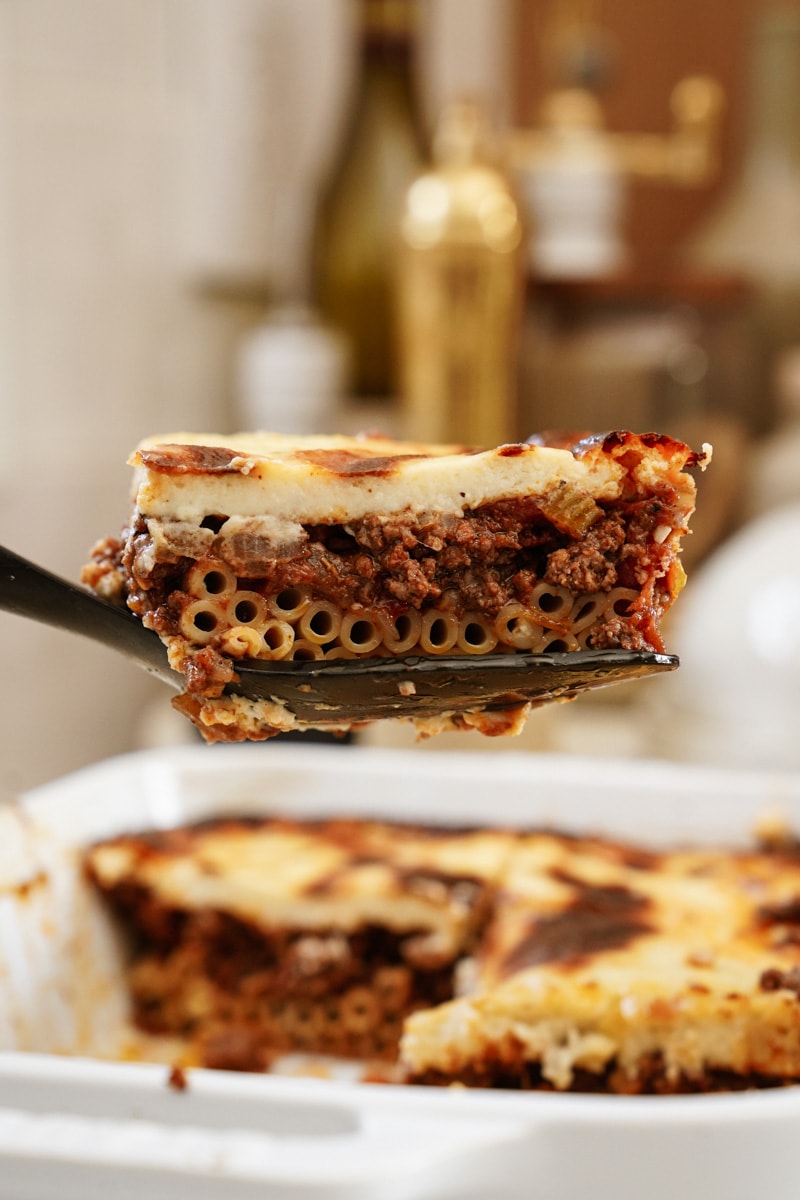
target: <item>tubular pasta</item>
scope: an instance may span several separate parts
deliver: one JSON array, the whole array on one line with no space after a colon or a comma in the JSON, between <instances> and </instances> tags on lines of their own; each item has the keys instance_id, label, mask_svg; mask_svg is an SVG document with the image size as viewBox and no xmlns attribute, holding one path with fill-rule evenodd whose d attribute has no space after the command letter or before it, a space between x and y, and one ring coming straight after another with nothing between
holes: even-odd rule
<instances>
[{"instance_id":1,"label":"tubular pasta","mask_svg":"<svg viewBox=\"0 0 800 1200\"><path fill-rule=\"evenodd\" d=\"M298 631L301 638L321 646L336 639L340 631L342 620L341 613L338 607L326 601L315 601L307 606L298 623Z\"/></svg>"},{"instance_id":2,"label":"tubular pasta","mask_svg":"<svg viewBox=\"0 0 800 1200\"><path fill-rule=\"evenodd\" d=\"M340 999L336 996L332 996L325 999L322 1009L323 1026L329 1039L336 1039L340 1036L341 1028Z\"/></svg>"},{"instance_id":3,"label":"tubular pasta","mask_svg":"<svg viewBox=\"0 0 800 1200\"><path fill-rule=\"evenodd\" d=\"M401 966L385 965L376 971L373 985L375 993L379 996L386 1015L402 1012L409 999L411 988L411 976L407 967Z\"/></svg>"},{"instance_id":4,"label":"tubular pasta","mask_svg":"<svg viewBox=\"0 0 800 1200\"><path fill-rule=\"evenodd\" d=\"M296 638L286 657L289 659L301 661L321 660L325 657L325 653L321 644L301 638Z\"/></svg>"},{"instance_id":5,"label":"tubular pasta","mask_svg":"<svg viewBox=\"0 0 800 1200\"><path fill-rule=\"evenodd\" d=\"M283 589L267 600L267 605L273 617L293 623L301 617L311 603L311 590L303 584L291 587Z\"/></svg>"},{"instance_id":6,"label":"tubular pasta","mask_svg":"<svg viewBox=\"0 0 800 1200\"><path fill-rule=\"evenodd\" d=\"M260 656L276 660L284 659L290 655L295 639L295 632L292 626L286 621L274 619L268 620L262 634L262 643Z\"/></svg>"},{"instance_id":7,"label":"tubular pasta","mask_svg":"<svg viewBox=\"0 0 800 1200\"><path fill-rule=\"evenodd\" d=\"M594 623L604 611L607 600L607 595L602 593L590 594L579 596L572 607L569 626L573 634L576 635Z\"/></svg>"},{"instance_id":8,"label":"tubular pasta","mask_svg":"<svg viewBox=\"0 0 800 1200\"><path fill-rule=\"evenodd\" d=\"M592 643L595 632L595 624L582 629L575 635L579 649L585 650L595 648Z\"/></svg>"},{"instance_id":9,"label":"tubular pasta","mask_svg":"<svg viewBox=\"0 0 800 1200\"><path fill-rule=\"evenodd\" d=\"M576 637L570 634L552 633L546 636L540 649L542 653L551 653L572 651L580 649L580 645Z\"/></svg>"},{"instance_id":10,"label":"tubular pasta","mask_svg":"<svg viewBox=\"0 0 800 1200\"><path fill-rule=\"evenodd\" d=\"M544 633L540 625L535 623L529 610L519 603L509 603L502 608L495 619L494 627L500 641L517 650L533 650L540 646Z\"/></svg>"},{"instance_id":11,"label":"tubular pasta","mask_svg":"<svg viewBox=\"0 0 800 1200\"><path fill-rule=\"evenodd\" d=\"M342 619L339 636L342 646L347 650L357 653L367 654L375 650L382 643L383 633L376 614L369 611L362 612L347 612Z\"/></svg>"},{"instance_id":12,"label":"tubular pasta","mask_svg":"<svg viewBox=\"0 0 800 1200\"><path fill-rule=\"evenodd\" d=\"M198 599L187 606L181 614L179 625L181 634L190 642L200 645L207 645L223 629L227 627L227 615L221 604L209 599Z\"/></svg>"},{"instance_id":13,"label":"tubular pasta","mask_svg":"<svg viewBox=\"0 0 800 1200\"><path fill-rule=\"evenodd\" d=\"M459 623L457 638L457 646L464 652L470 654L483 654L491 652L497 645L498 638L492 623L480 613L473 612L465 615Z\"/></svg>"},{"instance_id":14,"label":"tubular pasta","mask_svg":"<svg viewBox=\"0 0 800 1200\"><path fill-rule=\"evenodd\" d=\"M231 623L237 626L247 626L260 634L265 630L269 619L266 601L260 594L254 591L237 589L227 603L227 614Z\"/></svg>"},{"instance_id":15,"label":"tubular pasta","mask_svg":"<svg viewBox=\"0 0 800 1200\"><path fill-rule=\"evenodd\" d=\"M281 1033L294 1039L299 1030L298 1026L297 1005L294 1001L288 1000L284 1006L280 1021Z\"/></svg>"},{"instance_id":16,"label":"tubular pasta","mask_svg":"<svg viewBox=\"0 0 800 1200\"><path fill-rule=\"evenodd\" d=\"M400 655L408 651L418 644L422 627L422 620L419 613L415 609L411 609L399 615L394 619L389 618L385 613L379 612L377 616L383 631L384 645L395 655Z\"/></svg>"},{"instance_id":17,"label":"tubular pasta","mask_svg":"<svg viewBox=\"0 0 800 1200\"><path fill-rule=\"evenodd\" d=\"M238 625L226 630L222 635L220 642L220 647L223 652L235 658L247 657L252 658L258 657L263 649L263 642L261 634L253 627Z\"/></svg>"},{"instance_id":18,"label":"tubular pasta","mask_svg":"<svg viewBox=\"0 0 800 1200\"><path fill-rule=\"evenodd\" d=\"M202 560L194 564L187 573L186 588L190 595L200 600L214 600L223 605L233 594L237 587L237 577L227 565L213 560Z\"/></svg>"},{"instance_id":19,"label":"tubular pasta","mask_svg":"<svg viewBox=\"0 0 800 1200\"><path fill-rule=\"evenodd\" d=\"M548 628L569 629L569 615L573 606L574 595L564 588L543 583L538 583L532 592L529 603L529 607L532 618L539 624Z\"/></svg>"},{"instance_id":20,"label":"tubular pasta","mask_svg":"<svg viewBox=\"0 0 800 1200\"><path fill-rule=\"evenodd\" d=\"M458 621L454 614L434 609L429 611L422 616L422 626L419 641L419 645L425 653L436 655L445 654L455 646L459 628Z\"/></svg>"},{"instance_id":21,"label":"tubular pasta","mask_svg":"<svg viewBox=\"0 0 800 1200\"><path fill-rule=\"evenodd\" d=\"M381 1015L381 1005L374 992L364 986L357 986L351 988L342 995L340 1003L341 1020L346 1031L357 1034L367 1033L379 1023Z\"/></svg>"},{"instance_id":22,"label":"tubular pasta","mask_svg":"<svg viewBox=\"0 0 800 1200\"><path fill-rule=\"evenodd\" d=\"M326 1023L324 1015L318 1004L311 1006L304 1011L303 1027L304 1025L304 1035L308 1043L315 1046L324 1032Z\"/></svg>"},{"instance_id":23,"label":"tubular pasta","mask_svg":"<svg viewBox=\"0 0 800 1200\"><path fill-rule=\"evenodd\" d=\"M295 1036L304 1043L308 1042L310 1033L314 1032L312 1023L314 1011L312 1005L307 1002L301 1001L294 1005Z\"/></svg>"},{"instance_id":24,"label":"tubular pasta","mask_svg":"<svg viewBox=\"0 0 800 1200\"><path fill-rule=\"evenodd\" d=\"M195 565L187 574L187 588L209 594L197 595L180 616L180 633L191 643L200 647L212 642L232 658L291 659L304 660L393 657L415 651L426 655L512 653L591 649L592 633L604 620L627 616L639 593L634 589L618 587L607 593L586 593L576 596L566 589L541 582L533 589L529 603L509 602L493 619L478 611L467 611L459 618L451 607L430 609L422 614L411 608L393 618L384 609L359 608L342 613L338 605L326 600L312 600L310 589L304 585L286 588L270 597L241 587L228 567L207 559Z\"/></svg>"},{"instance_id":25,"label":"tubular pasta","mask_svg":"<svg viewBox=\"0 0 800 1200\"><path fill-rule=\"evenodd\" d=\"M604 616L607 617L627 615L632 604L638 597L638 592L629 588L619 587L611 590L607 595L604 607Z\"/></svg>"}]
</instances>

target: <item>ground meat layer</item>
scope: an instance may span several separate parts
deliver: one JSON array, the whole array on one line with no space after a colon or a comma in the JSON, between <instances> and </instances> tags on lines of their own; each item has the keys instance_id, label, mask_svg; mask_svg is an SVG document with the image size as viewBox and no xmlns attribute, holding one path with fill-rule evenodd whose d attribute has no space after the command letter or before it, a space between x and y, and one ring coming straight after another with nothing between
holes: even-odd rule
<instances>
[{"instance_id":1,"label":"ground meat layer","mask_svg":"<svg viewBox=\"0 0 800 1200\"><path fill-rule=\"evenodd\" d=\"M633 588L643 596L630 610L599 623L588 644L598 648L663 649L657 627L669 599L665 578L676 553L670 539L658 541L655 532L682 524L667 499L647 499L608 510L577 540L555 526L532 500L501 501L458 516L405 519L370 517L345 525L306 526L304 540L287 555L261 558L261 575L242 574L244 567L252 570L253 552L241 547L241 561L232 561L230 547L213 542L208 557L226 561L240 577L241 587L271 596L291 586L308 585L316 599L329 601L341 608L383 608L393 618L410 609L445 608L459 616L474 611L491 618L512 601L527 605L538 583L564 588L576 595L606 593L615 587ZM128 580L128 604L163 636L176 636L180 615L188 602L184 577L193 560L173 555L154 563L148 526L140 520L121 551L121 563ZM225 517L209 519L219 528Z\"/></svg>"},{"instance_id":2,"label":"ground meat layer","mask_svg":"<svg viewBox=\"0 0 800 1200\"><path fill-rule=\"evenodd\" d=\"M129 980L135 1024L146 1032L189 1037L207 1066L226 1066L225 1055L246 1057L252 1066L233 1069L261 1069L278 1051L301 1050L363 1058L395 1059L404 1018L414 1011L442 1003L453 997L456 958L439 950L424 929L399 932L367 925L351 933L329 930L259 929L229 914L212 910L184 911L165 907L141 888L123 884L107 893L129 934L132 958ZM488 901L476 909L475 924L459 952L459 958L470 951L488 911Z\"/></svg>"}]
</instances>

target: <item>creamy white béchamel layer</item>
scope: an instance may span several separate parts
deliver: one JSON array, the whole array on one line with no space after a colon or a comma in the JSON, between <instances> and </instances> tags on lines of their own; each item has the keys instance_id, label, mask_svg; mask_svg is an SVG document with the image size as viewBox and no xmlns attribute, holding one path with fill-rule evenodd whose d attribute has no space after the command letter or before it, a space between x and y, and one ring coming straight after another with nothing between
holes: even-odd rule
<instances>
[{"instance_id":1,"label":"creamy white b\u00e9chamel layer","mask_svg":"<svg viewBox=\"0 0 800 1200\"><path fill-rule=\"evenodd\" d=\"M630 434L611 450L601 438L584 444L579 454L549 446L522 444L478 451L452 446L433 446L378 438L333 436L300 437L262 433L228 435L179 432L147 438L129 460L136 469L135 506L143 516L183 522L198 522L211 512L249 517L272 513L289 523L342 523L376 513L417 512L460 513L497 500L523 495L543 496L566 484L581 489L597 501L611 503L620 498L622 486L632 479L645 492L668 480L690 510L694 502L694 483L684 472L688 448L665 437L651 442ZM187 447L215 448L222 453L188 455ZM704 465L709 451L705 448L697 463Z\"/></svg>"}]
</instances>

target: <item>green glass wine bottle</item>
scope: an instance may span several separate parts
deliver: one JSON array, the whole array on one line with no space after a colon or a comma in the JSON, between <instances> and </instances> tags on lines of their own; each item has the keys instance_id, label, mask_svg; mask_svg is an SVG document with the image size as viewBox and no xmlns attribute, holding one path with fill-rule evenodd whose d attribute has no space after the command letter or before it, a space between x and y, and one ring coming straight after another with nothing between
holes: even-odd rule
<instances>
[{"instance_id":1,"label":"green glass wine bottle","mask_svg":"<svg viewBox=\"0 0 800 1200\"><path fill-rule=\"evenodd\" d=\"M315 240L314 263L315 304L325 319L348 340L351 359L351 383L354 399L393 401L398 390L393 328L396 260L399 224L406 189L426 161L425 138L417 104L414 67L418 15L415 0L359 0L360 61L357 88L339 159L320 203Z\"/></svg>"}]
</instances>

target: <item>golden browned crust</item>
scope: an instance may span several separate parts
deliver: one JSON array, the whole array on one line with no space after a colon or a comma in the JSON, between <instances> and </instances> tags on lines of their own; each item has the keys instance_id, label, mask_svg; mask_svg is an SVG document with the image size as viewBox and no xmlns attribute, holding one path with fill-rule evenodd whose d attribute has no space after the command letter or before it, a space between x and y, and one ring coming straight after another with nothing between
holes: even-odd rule
<instances>
[{"instance_id":1,"label":"golden browned crust","mask_svg":"<svg viewBox=\"0 0 800 1200\"><path fill-rule=\"evenodd\" d=\"M408 1020L402 1058L413 1074L434 1081L483 1079L532 1087L532 1079L559 1090L671 1091L704 1090L720 1079L794 1081L800 1078L800 943L795 922L800 909L800 860L782 855L704 850L656 854L599 839L573 839L543 834L521 839L503 873L503 899L482 942L476 966L474 993Z\"/></svg>"},{"instance_id":2,"label":"golden browned crust","mask_svg":"<svg viewBox=\"0 0 800 1200\"><path fill-rule=\"evenodd\" d=\"M247 476L266 469L267 462L284 462L301 470L308 467L342 478L403 476L405 464L431 458L441 460L443 469L451 469L448 461L484 455L487 451L475 447L410 443L375 437L319 437L311 439L287 438L272 434L202 435L176 434L147 439L131 458L132 464L165 476L237 474ZM707 448L697 453L671 436L655 433L635 434L628 431L615 431L603 434L580 433L535 435L523 443L512 443L488 452L506 460L533 455L542 459L541 451L569 452L578 460L605 456L618 459L629 451L641 455L643 451L664 461L680 461L681 469L705 465L709 455Z\"/></svg>"}]
</instances>

